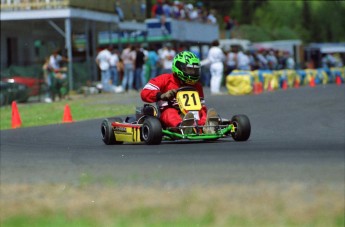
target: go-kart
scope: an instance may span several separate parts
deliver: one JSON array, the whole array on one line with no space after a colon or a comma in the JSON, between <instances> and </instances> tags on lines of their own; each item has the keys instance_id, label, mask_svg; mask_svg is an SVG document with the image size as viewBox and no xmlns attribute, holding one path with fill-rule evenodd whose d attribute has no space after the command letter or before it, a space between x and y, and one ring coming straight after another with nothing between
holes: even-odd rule
<instances>
[{"instance_id":1,"label":"go-kart","mask_svg":"<svg viewBox=\"0 0 345 227\"><path fill-rule=\"evenodd\" d=\"M101 127L102 139L104 143L108 145L121 144L125 142L135 143L144 142L149 145L153 145L160 144L164 140L174 141L175 140L215 140L231 136L236 141L246 141L250 137L251 129L249 118L245 115L234 115L230 120L219 117L218 125L209 127L214 127L213 133L205 133L203 129L206 126L199 125L171 127L165 127L161 122L159 118L160 114L159 108L151 104L145 104L141 107L137 107L135 116L129 116L124 119L120 117L107 118L103 120ZM184 87L177 89L176 97L175 98L182 116L190 111L195 115L199 113L197 112L202 108L200 98L198 92L192 87ZM186 128L193 128L192 133L184 133Z\"/></svg>"}]
</instances>

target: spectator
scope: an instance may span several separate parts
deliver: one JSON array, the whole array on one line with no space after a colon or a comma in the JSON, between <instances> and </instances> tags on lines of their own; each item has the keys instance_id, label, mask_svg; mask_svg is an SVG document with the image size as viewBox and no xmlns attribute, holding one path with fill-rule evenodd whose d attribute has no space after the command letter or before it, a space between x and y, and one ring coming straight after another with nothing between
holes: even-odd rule
<instances>
[{"instance_id":1,"label":"spectator","mask_svg":"<svg viewBox=\"0 0 345 227\"><path fill-rule=\"evenodd\" d=\"M328 68L335 67L337 65L337 61L335 57L330 53L326 54L325 53L322 59L322 67L324 68Z\"/></svg>"},{"instance_id":2,"label":"spectator","mask_svg":"<svg viewBox=\"0 0 345 227\"><path fill-rule=\"evenodd\" d=\"M240 70L250 70L250 60L248 55L242 52L242 50L240 50L237 55L237 68Z\"/></svg>"},{"instance_id":3,"label":"spectator","mask_svg":"<svg viewBox=\"0 0 345 227\"><path fill-rule=\"evenodd\" d=\"M257 65L257 61L252 50L247 50L249 51L246 51L247 56L248 54L249 60L249 64L250 70L256 70L258 69Z\"/></svg>"},{"instance_id":4,"label":"spectator","mask_svg":"<svg viewBox=\"0 0 345 227\"><path fill-rule=\"evenodd\" d=\"M172 7L172 12L171 16L176 19L180 19L181 17L180 7L181 3L178 1L174 1L174 3Z\"/></svg>"},{"instance_id":5,"label":"spectator","mask_svg":"<svg viewBox=\"0 0 345 227\"><path fill-rule=\"evenodd\" d=\"M123 61L124 67L124 76L122 81L122 85L123 91L129 90L127 91L129 91L133 90L134 70L135 57L135 52L134 47L129 44L128 44L126 48L122 51L121 57Z\"/></svg>"},{"instance_id":6,"label":"spectator","mask_svg":"<svg viewBox=\"0 0 345 227\"><path fill-rule=\"evenodd\" d=\"M187 14L183 3L181 1L178 6L179 10L180 17L178 18L182 20L187 19Z\"/></svg>"},{"instance_id":7,"label":"spectator","mask_svg":"<svg viewBox=\"0 0 345 227\"><path fill-rule=\"evenodd\" d=\"M197 5L198 21L201 22L206 23L207 21L207 16L205 10L203 6L203 4L200 0L198 3L197 1L196 7Z\"/></svg>"},{"instance_id":8,"label":"spectator","mask_svg":"<svg viewBox=\"0 0 345 227\"><path fill-rule=\"evenodd\" d=\"M279 70L284 69L286 68L286 64L287 56L290 54L286 51L278 50L276 51L276 55L278 63L277 69Z\"/></svg>"},{"instance_id":9,"label":"spectator","mask_svg":"<svg viewBox=\"0 0 345 227\"><path fill-rule=\"evenodd\" d=\"M52 101L56 101L55 100L56 93L59 96L60 100L63 98L63 94L62 89L67 89L63 87L66 81L67 75L66 76L67 69L66 67L62 67L62 63L68 61L68 58L65 57L61 55L61 51L60 49L56 49L49 58L49 65L48 67L52 70L53 76L51 77L52 81L51 80L52 86Z\"/></svg>"},{"instance_id":10,"label":"spectator","mask_svg":"<svg viewBox=\"0 0 345 227\"><path fill-rule=\"evenodd\" d=\"M157 0L156 4L153 5L151 9L151 14L153 18L156 18L161 19L161 18L164 14L163 5L163 1L161 0Z\"/></svg>"},{"instance_id":11,"label":"spectator","mask_svg":"<svg viewBox=\"0 0 345 227\"><path fill-rule=\"evenodd\" d=\"M148 63L150 70L150 80L158 75L157 70L157 69L159 62L159 57L154 47L152 46L150 46L148 54Z\"/></svg>"},{"instance_id":12,"label":"spectator","mask_svg":"<svg viewBox=\"0 0 345 227\"><path fill-rule=\"evenodd\" d=\"M121 22L124 21L124 14L122 8L120 7L120 3L118 0L115 5L115 13L119 18L119 19Z\"/></svg>"},{"instance_id":13,"label":"spectator","mask_svg":"<svg viewBox=\"0 0 345 227\"><path fill-rule=\"evenodd\" d=\"M171 70L173 62L174 57L176 54L176 52L172 49L172 45L169 43L167 43L165 47L162 51L160 55L160 58L162 62L162 73L171 73Z\"/></svg>"},{"instance_id":14,"label":"spectator","mask_svg":"<svg viewBox=\"0 0 345 227\"><path fill-rule=\"evenodd\" d=\"M143 43L141 46L141 50L144 54L145 58L144 59L145 64L144 62L141 78L142 76L144 83L143 81L143 85L146 84L147 81L149 76L147 63L148 56L148 52L147 43Z\"/></svg>"},{"instance_id":15,"label":"spectator","mask_svg":"<svg viewBox=\"0 0 345 227\"><path fill-rule=\"evenodd\" d=\"M169 33L167 28L166 25L166 17L170 17L171 12L171 8L169 3L163 5L163 0L157 0L157 3L154 5L153 6L151 10L152 17L159 19L161 23L161 28L163 35L167 35Z\"/></svg>"},{"instance_id":16,"label":"spectator","mask_svg":"<svg viewBox=\"0 0 345 227\"><path fill-rule=\"evenodd\" d=\"M42 67L43 72L44 80L47 86L46 96L44 100L47 103L51 103L52 101L52 97L51 99L52 94L51 93L53 88L52 87L52 69L49 65L49 58L50 57L46 58L44 63Z\"/></svg>"},{"instance_id":17,"label":"spectator","mask_svg":"<svg viewBox=\"0 0 345 227\"><path fill-rule=\"evenodd\" d=\"M286 64L286 69L295 69L295 62L290 53L288 52L286 52L286 62L285 66Z\"/></svg>"},{"instance_id":18,"label":"spectator","mask_svg":"<svg viewBox=\"0 0 345 227\"><path fill-rule=\"evenodd\" d=\"M225 16L224 19L225 27L226 35L226 39L231 39L231 32L235 25L234 21L233 20L230 16Z\"/></svg>"},{"instance_id":19,"label":"spectator","mask_svg":"<svg viewBox=\"0 0 345 227\"><path fill-rule=\"evenodd\" d=\"M140 11L142 17L143 15L143 18L146 14L146 0L141 0L140 7Z\"/></svg>"},{"instance_id":20,"label":"spectator","mask_svg":"<svg viewBox=\"0 0 345 227\"><path fill-rule=\"evenodd\" d=\"M61 55L61 51L60 49L56 49L49 58L49 65L54 71L58 71L62 68L61 65L62 62L67 62L68 60L67 58Z\"/></svg>"},{"instance_id":21,"label":"spectator","mask_svg":"<svg viewBox=\"0 0 345 227\"><path fill-rule=\"evenodd\" d=\"M278 61L275 55L273 50L270 50L267 55L266 58L268 63L269 69L274 70L276 70L277 69Z\"/></svg>"},{"instance_id":22,"label":"spectator","mask_svg":"<svg viewBox=\"0 0 345 227\"><path fill-rule=\"evenodd\" d=\"M215 16L214 17L215 13L215 10L210 10L210 11L207 17L207 23L214 24L218 23L217 22L217 20Z\"/></svg>"},{"instance_id":23,"label":"spectator","mask_svg":"<svg viewBox=\"0 0 345 227\"><path fill-rule=\"evenodd\" d=\"M268 69L268 62L265 56L266 51L263 49L259 49L259 50L256 56L258 61L259 69L265 70Z\"/></svg>"},{"instance_id":24,"label":"spectator","mask_svg":"<svg viewBox=\"0 0 345 227\"><path fill-rule=\"evenodd\" d=\"M134 70L135 86L136 90L140 90L146 83L146 80L144 76L145 74L142 73L143 69L143 65L145 64L145 55L141 49L139 45L137 45L135 51L136 55L135 60L135 72Z\"/></svg>"},{"instance_id":25,"label":"spectator","mask_svg":"<svg viewBox=\"0 0 345 227\"><path fill-rule=\"evenodd\" d=\"M198 11L195 9L194 8L192 4L187 4L186 6L186 10L188 17L189 20L192 21L196 21L198 18Z\"/></svg>"},{"instance_id":26,"label":"spectator","mask_svg":"<svg viewBox=\"0 0 345 227\"><path fill-rule=\"evenodd\" d=\"M165 0L165 1L162 7L163 9L163 14L166 15L164 16L168 18L172 16L172 8L171 4L169 0Z\"/></svg>"},{"instance_id":27,"label":"spectator","mask_svg":"<svg viewBox=\"0 0 345 227\"><path fill-rule=\"evenodd\" d=\"M333 56L335 62L333 63L335 64L334 67L343 67L344 63L343 65L343 61L339 53L334 53Z\"/></svg>"},{"instance_id":28,"label":"spectator","mask_svg":"<svg viewBox=\"0 0 345 227\"><path fill-rule=\"evenodd\" d=\"M231 47L231 50L227 53L226 58L227 71L226 74L230 74L231 72L237 68L237 49L235 47Z\"/></svg>"},{"instance_id":29,"label":"spectator","mask_svg":"<svg viewBox=\"0 0 345 227\"><path fill-rule=\"evenodd\" d=\"M118 54L116 49L111 48L110 51L111 51L111 55L109 60L110 68L110 76L112 83L114 86L118 86L119 80L118 69L119 59Z\"/></svg>"},{"instance_id":30,"label":"spectator","mask_svg":"<svg viewBox=\"0 0 345 227\"><path fill-rule=\"evenodd\" d=\"M122 85L122 81L124 76L124 66L122 58L120 57L119 56L119 61L117 65L118 77L119 75L118 79L119 77L119 84ZM118 55L120 56L120 54ZM122 89L122 86L121 87Z\"/></svg>"},{"instance_id":31,"label":"spectator","mask_svg":"<svg viewBox=\"0 0 345 227\"><path fill-rule=\"evenodd\" d=\"M223 63L225 59L225 56L222 50L219 46L219 42L218 40L214 40L208 53L207 58L202 61L201 66L210 64L210 71L211 75L210 88L211 94L221 94L220 89L223 75L224 67Z\"/></svg>"},{"instance_id":32,"label":"spectator","mask_svg":"<svg viewBox=\"0 0 345 227\"><path fill-rule=\"evenodd\" d=\"M114 87L110 84L111 77L110 70L110 63L111 53L110 51L111 47L108 47L100 51L96 57L96 63L98 66L101 72L101 76L102 90L106 92L113 92L115 91Z\"/></svg>"}]
</instances>

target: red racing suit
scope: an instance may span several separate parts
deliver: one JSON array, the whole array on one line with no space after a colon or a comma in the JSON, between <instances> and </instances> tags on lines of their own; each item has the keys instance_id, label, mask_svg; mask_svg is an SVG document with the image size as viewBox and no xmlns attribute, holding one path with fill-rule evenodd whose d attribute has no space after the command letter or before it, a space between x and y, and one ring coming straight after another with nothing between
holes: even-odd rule
<instances>
[{"instance_id":1,"label":"red racing suit","mask_svg":"<svg viewBox=\"0 0 345 227\"><path fill-rule=\"evenodd\" d=\"M180 111L177 103L175 98L171 101L164 101L160 99L161 94L173 89L177 89L182 87L180 80L171 74L163 74L151 79L147 84L146 84L141 92L141 97L144 102L151 103L157 102L158 107L159 107L161 112L160 119L164 126L169 127L176 127L181 123L182 119L180 115ZM206 120L207 110L204 99L204 94L202 86L200 82L199 82L194 85L184 85L194 87L198 92L201 100L202 108L199 112L199 116L198 125L204 125Z\"/></svg>"}]
</instances>

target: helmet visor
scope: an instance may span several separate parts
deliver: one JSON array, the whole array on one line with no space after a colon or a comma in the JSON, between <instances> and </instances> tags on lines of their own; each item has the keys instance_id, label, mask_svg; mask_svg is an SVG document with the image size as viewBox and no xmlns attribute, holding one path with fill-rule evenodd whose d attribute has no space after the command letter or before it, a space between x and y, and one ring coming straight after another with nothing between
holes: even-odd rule
<instances>
[{"instance_id":1,"label":"helmet visor","mask_svg":"<svg viewBox=\"0 0 345 227\"><path fill-rule=\"evenodd\" d=\"M182 71L187 75L193 77L199 77L200 73L200 66L198 65L183 65L181 68Z\"/></svg>"}]
</instances>

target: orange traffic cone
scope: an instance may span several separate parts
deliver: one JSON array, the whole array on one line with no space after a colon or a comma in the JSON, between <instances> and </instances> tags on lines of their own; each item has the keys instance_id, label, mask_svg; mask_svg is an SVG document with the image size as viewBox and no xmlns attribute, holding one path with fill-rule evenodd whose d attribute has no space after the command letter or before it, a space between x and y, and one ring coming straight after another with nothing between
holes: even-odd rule
<instances>
[{"instance_id":1,"label":"orange traffic cone","mask_svg":"<svg viewBox=\"0 0 345 227\"><path fill-rule=\"evenodd\" d=\"M73 121L69 105L67 103L65 106L63 118L63 123L68 123L73 122Z\"/></svg>"},{"instance_id":2,"label":"orange traffic cone","mask_svg":"<svg viewBox=\"0 0 345 227\"><path fill-rule=\"evenodd\" d=\"M255 95L262 93L263 91L263 86L262 82L254 82L253 86L253 90L254 94L257 94Z\"/></svg>"},{"instance_id":3,"label":"orange traffic cone","mask_svg":"<svg viewBox=\"0 0 345 227\"><path fill-rule=\"evenodd\" d=\"M295 79L294 82L294 88L299 88L300 86L300 84L299 79Z\"/></svg>"},{"instance_id":4,"label":"orange traffic cone","mask_svg":"<svg viewBox=\"0 0 345 227\"><path fill-rule=\"evenodd\" d=\"M341 85L342 84L341 77L338 75L337 74L336 79L335 81L337 85Z\"/></svg>"},{"instance_id":5,"label":"orange traffic cone","mask_svg":"<svg viewBox=\"0 0 345 227\"><path fill-rule=\"evenodd\" d=\"M268 83L268 85L267 90L271 92L272 90L273 92L273 88L271 83L272 83L271 79Z\"/></svg>"},{"instance_id":6,"label":"orange traffic cone","mask_svg":"<svg viewBox=\"0 0 345 227\"><path fill-rule=\"evenodd\" d=\"M314 77L311 77L310 82L309 83L310 87L315 87L316 86Z\"/></svg>"},{"instance_id":7,"label":"orange traffic cone","mask_svg":"<svg viewBox=\"0 0 345 227\"><path fill-rule=\"evenodd\" d=\"M282 89L285 90L288 88L288 85L286 80L283 80L282 85Z\"/></svg>"},{"instance_id":8,"label":"orange traffic cone","mask_svg":"<svg viewBox=\"0 0 345 227\"><path fill-rule=\"evenodd\" d=\"M12 128L19 128L21 125L22 124L19 112L17 106L16 102L14 100L12 103Z\"/></svg>"}]
</instances>

